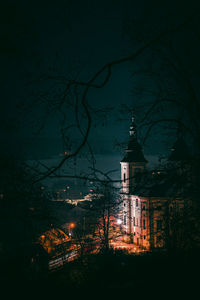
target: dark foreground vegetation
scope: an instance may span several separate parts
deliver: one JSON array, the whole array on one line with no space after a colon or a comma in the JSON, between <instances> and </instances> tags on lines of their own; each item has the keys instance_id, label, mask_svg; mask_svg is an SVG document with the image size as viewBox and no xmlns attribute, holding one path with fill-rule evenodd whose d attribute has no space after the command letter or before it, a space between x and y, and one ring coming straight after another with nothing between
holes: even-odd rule
<instances>
[{"instance_id":1,"label":"dark foreground vegetation","mask_svg":"<svg viewBox=\"0 0 200 300\"><path fill-rule=\"evenodd\" d=\"M17 270L12 266L7 266L7 270L1 275L1 282L4 286L13 287L30 292L40 290L47 294L53 292L59 293L61 292L83 290L101 292L106 289L116 290L134 288L134 293L153 292L157 293L160 291L165 292L176 291L184 292L184 290L189 290L193 292L198 288L199 272L199 265L198 252L194 252L186 255L182 253L175 254L157 253L138 255L130 255L124 252L118 251L111 251L106 253L89 255L67 264L62 269L52 272L46 272L44 268L43 271L39 272L27 270L22 267Z\"/></svg>"}]
</instances>

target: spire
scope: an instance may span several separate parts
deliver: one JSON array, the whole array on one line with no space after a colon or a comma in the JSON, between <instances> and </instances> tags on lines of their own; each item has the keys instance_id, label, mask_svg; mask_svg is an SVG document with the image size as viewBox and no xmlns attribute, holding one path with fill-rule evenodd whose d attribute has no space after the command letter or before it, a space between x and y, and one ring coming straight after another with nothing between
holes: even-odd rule
<instances>
[{"instance_id":1,"label":"spire","mask_svg":"<svg viewBox=\"0 0 200 300\"><path fill-rule=\"evenodd\" d=\"M135 119L132 111L132 115L130 128L129 132L130 136L128 144L126 149L125 150L126 154L122 161L120 162L147 162L145 158L144 157L141 147L137 140L137 132L136 128Z\"/></svg>"},{"instance_id":2,"label":"spire","mask_svg":"<svg viewBox=\"0 0 200 300\"><path fill-rule=\"evenodd\" d=\"M133 137L137 138L137 133L135 121L134 115L132 110L132 115L130 128L129 132L130 136L130 138L134 138Z\"/></svg>"}]
</instances>

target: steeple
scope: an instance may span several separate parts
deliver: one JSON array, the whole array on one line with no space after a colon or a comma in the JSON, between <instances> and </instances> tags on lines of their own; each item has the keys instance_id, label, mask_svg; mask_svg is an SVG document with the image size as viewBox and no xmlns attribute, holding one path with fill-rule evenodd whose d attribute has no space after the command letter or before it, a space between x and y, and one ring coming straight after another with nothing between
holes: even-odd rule
<instances>
[{"instance_id":1,"label":"steeple","mask_svg":"<svg viewBox=\"0 0 200 300\"><path fill-rule=\"evenodd\" d=\"M146 163L147 161L144 156L140 145L138 142L137 137L137 128L135 123L135 119L133 115L132 115L130 128L129 133L129 141L126 149L125 150L126 153L124 158L123 158L121 162L139 162Z\"/></svg>"},{"instance_id":2,"label":"steeple","mask_svg":"<svg viewBox=\"0 0 200 300\"><path fill-rule=\"evenodd\" d=\"M130 134L130 138L134 138L133 137L137 138L137 132L136 128L135 119L133 113L132 114L131 123L129 132Z\"/></svg>"},{"instance_id":3,"label":"steeple","mask_svg":"<svg viewBox=\"0 0 200 300\"><path fill-rule=\"evenodd\" d=\"M147 161L144 157L141 147L137 139L137 130L135 122L134 116L132 115L131 123L129 131L129 141L127 147L125 151L126 153L124 157L120 162L121 166L121 187L122 187L121 191L124 199L123 212L124 227L125 231L132 235L133 217L133 200L132 198L135 194L135 189L137 185L141 179L142 174L145 170Z\"/></svg>"}]
</instances>

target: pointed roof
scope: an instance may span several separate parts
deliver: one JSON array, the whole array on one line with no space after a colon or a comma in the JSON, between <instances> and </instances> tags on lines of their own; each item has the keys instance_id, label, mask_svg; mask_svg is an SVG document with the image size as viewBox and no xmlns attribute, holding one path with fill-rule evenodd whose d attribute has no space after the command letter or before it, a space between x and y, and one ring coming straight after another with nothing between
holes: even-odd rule
<instances>
[{"instance_id":1,"label":"pointed roof","mask_svg":"<svg viewBox=\"0 0 200 300\"><path fill-rule=\"evenodd\" d=\"M123 162L141 162L146 163L147 161L144 156L140 145L137 140L137 133L136 126L134 120L134 116L132 116L132 122L131 122L129 134L130 134L129 141L127 148L125 151L126 152L125 157L120 161Z\"/></svg>"},{"instance_id":2,"label":"pointed roof","mask_svg":"<svg viewBox=\"0 0 200 300\"><path fill-rule=\"evenodd\" d=\"M171 161L185 161L190 159L191 158L188 147L183 138L179 137L174 144L172 149L171 150L171 154L169 156L168 160Z\"/></svg>"}]
</instances>

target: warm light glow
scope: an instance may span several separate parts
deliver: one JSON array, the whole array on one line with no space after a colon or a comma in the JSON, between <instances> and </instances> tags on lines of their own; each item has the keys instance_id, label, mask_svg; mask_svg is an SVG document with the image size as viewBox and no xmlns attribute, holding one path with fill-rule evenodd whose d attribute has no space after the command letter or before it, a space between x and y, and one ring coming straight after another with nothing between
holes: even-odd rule
<instances>
[{"instance_id":1,"label":"warm light glow","mask_svg":"<svg viewBox=\"0 0 200 300\"><path fill-rule=\"evenodd\" d=\"M120 225L122 224L122 220L121 219L117 219L117 224Z\"/></svg>"},{"instance_id":2,"label":"warm light glow","mask_svg":"<svg viewBox=\"0 0 200 300\"><path fill-rule=\"evenodd\" d=\"M46 251L50 254L55 254L56 248L56 247L64 242L66 242L70 241L70 237L63 232L63 231L58 228L52 228L52 229L47 231L39 237L39 242L45 250Z\"/></svg>"},{"instance_id":3,"label":"warm light glow","mask_svg":"<svg viewBox=\"0 0 200 300\"><path fill-rule=\"evenodd\" d=\"M75 223L70 223L70 228L74 228L75 227Z\"/></svg>"}]
</instances>

